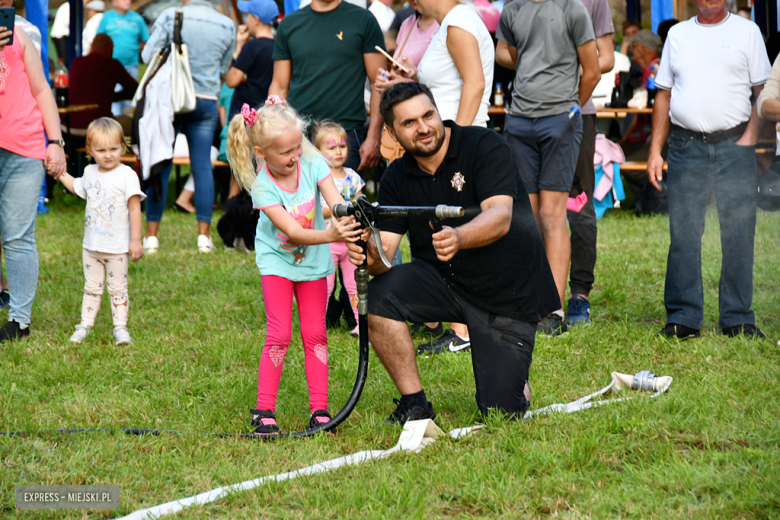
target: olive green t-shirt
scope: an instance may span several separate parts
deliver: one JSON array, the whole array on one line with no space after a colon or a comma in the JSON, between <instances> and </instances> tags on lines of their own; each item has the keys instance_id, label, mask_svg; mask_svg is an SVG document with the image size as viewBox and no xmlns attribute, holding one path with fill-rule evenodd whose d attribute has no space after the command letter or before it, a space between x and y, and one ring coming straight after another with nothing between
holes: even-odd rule
<instances>
[{"instance_id":1,"label":"olive green t-shirt","mask_svg":"<svg viewBox=\"0 0 780 520\"><path fill-rule=\"evenodd\" d=\"M334 10L327 12L314 12L309 5L286 16L279 25L273 55L273 60L291 60L292 70L288 99L291 106L313 120L332 119L341 124L348 131L361 128L367 118L363 95L366 76L363 54L376 53L375 46L384 47L384 37L374 16L367 10L343 1Z\"/></svg>"}]
</instances>

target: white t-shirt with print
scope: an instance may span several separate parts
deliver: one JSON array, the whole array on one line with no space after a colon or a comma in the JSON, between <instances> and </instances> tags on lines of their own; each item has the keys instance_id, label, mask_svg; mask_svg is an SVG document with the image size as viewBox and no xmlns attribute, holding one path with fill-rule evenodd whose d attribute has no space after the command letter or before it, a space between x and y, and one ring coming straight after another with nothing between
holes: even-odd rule
<instances>
[{"instance_id":1,"label":"white t-shirt with print","mask_svg":"<svg viewBox=\"0 0 780 520\"><path fill-rule=\"evenodd\" d=\"M339 178L334 175L331 176L337 189L348 204L350 202L354 199L355 195L365 187L365 183L357 172L350 168L343 167L347 177ZM329 208L328 204L321 195L321 204L322 208ZM331 223L329 218L325 222L327 228L329 228Z\"/></svg>"},{"instance_id":2,"label":"white t-shirt with print","mask_svg":"<svg viewBox=\"0 0 780 520\"><path fill-rule=\"evenodd\" d=\"M753 87L766 83L771 71L765 45L759 29L756 24L737 15L728 14L724 20L716 24L700 24L696 16L674 26L668 33L656 79L656 87L671 91L670 115L672 123L690 130L709 133L729 129L749 120L752 112L751 93Z\"/></svg>"},{"instance_id":3,"label":"white t-shirt with print","mask_svg":"<svg viewBox=\"0 0 780 520\"><path fill-rule=\"evenodd\" d=\"M438 30L433 36L432 40L418 67L418 80L429 88L432 92L442 120L456 120L463 86L463 81L447 47L448 28L452 26L460 28L474 35L477 41L485 80L485 87L477 114L472 125L486 127L489 120L488 110L493 81L495 54L491 36L476 9L468 5L458 5L447 14Z\"/></svg>"},{"instance_id":4,"label":"white t-shirt with print","mask_svg":"<svg viewBox=\"0 0 780 520\"><path fill-rule=\"evenodd\" d=\"M147 197L141 190L137 174L128 166L120 165L108 172L100 172L98 166L93 164L86 167L83 176L74 180L74 190L79 197L87 199L83 248L92 251L114 254L128 253L130 238L130 223L128 201L133 195L139 195L141 201Z\"/></svg>"}]
</instances>

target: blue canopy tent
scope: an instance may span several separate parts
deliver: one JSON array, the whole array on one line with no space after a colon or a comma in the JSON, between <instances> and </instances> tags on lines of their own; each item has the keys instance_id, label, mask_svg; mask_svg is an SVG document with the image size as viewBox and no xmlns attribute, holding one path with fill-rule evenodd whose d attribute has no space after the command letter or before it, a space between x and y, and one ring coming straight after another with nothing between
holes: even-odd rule
<instances>
[{"instance_id":1,"label":"blue canopy tent","mask_svg":"<svg viewBox=\"0 0 780 520\"><path fill-rule=\"evenodd\" d=\"M39 29L43 37L42 52L42 59L45 73L48 78L49 73L48 36L48 12L49 6L47 0L25 0L25 4L27 19ZM69 48L69 66L74 58L81 55L82 51L82 32L84 24L84 7L80 0L70 2L70 25Z\"/></svg>"},{"instance_id":2,"label":"blue canopy tent","mask_svg":"<svg viewBox=\"0 0 780 520\"><path fill-rule=\"evenodd\" d=\"M68 66L70 69L70 63L77 57L82 55L82 35L84 24L84 8L81 0L70 1L70 30L68 50L69 58Z\"/></svg>"},{"instance_id":3,"label":"blue canopy tent","mask_svg":"<svg viewBox=\"0 0 780 520\"><path fill-rule=\"evenodd\" d=\"M780 11L778 8L778 0L754 0L753 12L754 20L761 30L765 37L777 32L780 25Z\"/></svg>"},{"instance_id":4,"label":"blue canopy tent","mask_svg":"<svg viewBox=\"0 0 780 520\"><path fill-rule=\"evenodd\" d=\"M48 77L49 71L48 48L47 42L48 40L48 2L44 0L25 0L26 16L27 19L40 30L42 37L42 58L45 76Z\"/></svg>"},{"instance_id":5,"label":"blue canopy tent","mask_svg":"<svg viewBox=\"0 0 780 520\"><path fill-rule=\"evenodd\" d=\"M666 20L674 18L674 0L651 0L651 17L652 31L657 34L658 30L658 27L660 23Z\"/></svg>"}]
</instances>

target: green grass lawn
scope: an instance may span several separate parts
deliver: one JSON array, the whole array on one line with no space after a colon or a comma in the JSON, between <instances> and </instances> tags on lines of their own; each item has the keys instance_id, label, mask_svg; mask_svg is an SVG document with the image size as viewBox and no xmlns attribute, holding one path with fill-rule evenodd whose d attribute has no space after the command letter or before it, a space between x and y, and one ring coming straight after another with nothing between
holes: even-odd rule
<instances>
[{"instance_id":1,"label":"green grass lawn","mask_svg":"<svg viewBox=\"0 0 780 520\"><path fill-rule=\"evenodd\" d=\"M600 223L596 290L592 294L593 324L556 339L538 337L531 375L535 408L573 400L607 385L612 370L631 374L644 369L676 378L669 392L655 400L641 399L578 413L511 422L477 416L469 354L446 355L419 361L423 382L444 430L485 422L486 430L462 440L441 439L418 454L403 454L328 473L268 485L180 513L177 518L613 518L771 518L780 516L780 290L780 213L759 213L756 245L754 309L767 341L723 338L716 329L720 247L717 218L711 211L704 239L705 322L702 339L682 343L658 338L655 333L664 325L663 291L668 241L668 218L640 218L610 211ZM108 518L233 483L295 469L360 450L392 448L400 430L377 426L393 408L394 386L373 353L364 397L336 436L274 442L210 438L196 432L246 432L256 393L256 380L265 324L260 279L253 256L221 248L214 255L197 254L195 217L167 211L162 225L160 253L133 264L130 270L130 328L135 344L116 348L111 337L111 318L106 294L93 335L80 346L67 341L79 319L83 282L81 263L83 203L59 194L50 214L38 219L38 245L42 264L30 338L0 345L0 430L139 427L191 431L185 436L138 437L107 433L0 438L0 518ZM24 512L13 509L15 484L118 484L122 493L121 510ZM309 417L301 341L296 318L276 411L283 430L303 429ZM341 407L353 385L358 341L344 328L330 331L330 400L333 413Z\"/></svg>"}]
</instances>

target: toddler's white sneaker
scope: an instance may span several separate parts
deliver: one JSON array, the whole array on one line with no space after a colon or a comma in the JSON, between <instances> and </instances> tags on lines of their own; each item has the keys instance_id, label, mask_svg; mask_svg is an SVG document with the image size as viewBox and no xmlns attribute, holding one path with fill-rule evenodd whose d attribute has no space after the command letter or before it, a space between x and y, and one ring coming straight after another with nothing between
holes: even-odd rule
<instances>
[{"instance_id":1,"label":"toddler's white sneaker","mask_svg":"<svg viewBox=\"0 0 780 520\"><path fill-rule=\"evenodd\" d=\"M159 243L158 238L153 236L143 238L143 247L145 255L150 255L156 253L159 247Z\"/></svg>"},{"instance_id":2,"label":"toddler's white sneaker","mask_svg":"<svg viewBox=\"0 0 780 520\"><path fill-rule=\"evenodd\" d=\"M215 251L216 249L210 236L200 235L199 234L197 242L199 252L204 253L210 253Z\"/></svg>"},{"instance_id":3,"label":"toddler's white sneaker","mask_svg":"<svg viewBox=\"0 0 780 520\"><path fill-rule=\"evenodd\" d=\"M74 343L81 343L87 336L91 334L92 328L85 325L80 324L75 327L75 331L71 337L70 336L70 341Z\"/></svg>"},{"instance_id":4,"label":"toddler's white sneaker","mask_svg":"<svg viewBox=\"0 0 780 520\"><path fill-rule=\"evenodd\" d=\"M132 343L132 339L127 328L123 326L113 328L113 335L115 339L115 345L123 345L127 344Z\"/></svg>"}]
</instances>

